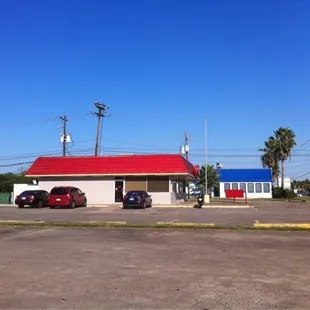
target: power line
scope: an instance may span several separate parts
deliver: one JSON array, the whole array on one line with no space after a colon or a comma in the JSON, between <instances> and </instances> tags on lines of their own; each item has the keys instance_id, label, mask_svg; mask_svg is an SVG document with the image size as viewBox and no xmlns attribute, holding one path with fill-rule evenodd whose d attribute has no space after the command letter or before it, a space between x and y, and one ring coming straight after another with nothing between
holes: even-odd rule
<instances>
[{"instance_id":1,"label":"power line","mask_svg":"<svg viewBox=\"0 0 310 310\"><path fill-rule=\"evenodd\" d=\"M32 164L33 162L34 161L30 161L26 162L22 162L11 164L4 165L0 165L0 167L7 167L18 166L26 164Z\"/></svg>"},{"instance_id":2,"label":"power line","mask_svg":"<svg viewBox=\"0 0 310 310\"><path fill-rule=\"evenodd\" d=\"M123 141L107 138L104 139L107 141L115 142L119 143L133 145L141 146L145 147L156 148L163 148L163 146L156 145L152 145L148 144L140 143L133 142Z\"/></svg>"},{"instance_id":3,"label":"power line","mask_svg":"<svg viewBox=\"0 0 310 310\"><path fill-rule=\"evenodd\" d=\"M304 177L310 174L310 170L305 173L301 175L295 176L294 176L291 178L298 179Z\"/></svg>"},{"instance_id":4,"label":"power line","mask_svg":"<svg viewBox=\"0 0 310 310\"><path fill-rule=\"evenodd\" d=\"M104 147L99 150L106 151L110 151L121 152L123 151L129 153L147 153L149 154L166 152L167 153L176 153L174 148L159 148L155 149L139 148L132 148L126 147L128 148L116 147ZM9 155L4 157L0 157L0 161L7 161L23 159L38 157L57 155L59 151L55 151L36 153L32 153L17 155ZM241 158L260 158L260 155L250 154L225 154L215 153L209 150L209 157L219 157L226 158L224 157ZM94 151L94 148L85 148L83 149L71 149L71 152L79 153L81 152ZM304 158L309 159L310 153L306 154L297 154L292 156L292 159L297 158ZM205 155L202 153L194 152L190 154L193 157L202 157Z\"/></svg>"},{"instance_id":5,"label":"power line","mask_svg":"<svg viewBox=\"0 0 310 310\"><path fill-rule=\"evenodd\" d=\"M298 147L295 151L295 152L299 152L304 150L304 148L310 141L310 139L307 140L307 141L302 144L300 144L302 145Z\"/></svg>"},{"instance_id":6,"label":"power line","mask_svg":"<svg viewBox=\"0 0 310 310\"><path fill-rule=\"evenodd\" d=\"M12 125L7 125L4 127L9 128L13 127L15 128L20 126L23 127L30 127L43 124L44 123L52 122L57 120L58 118L58 116L53 116L55 117L51 117L43 119L37 122L30 122L26 124L22 123L18 124L19 123L15 123ZM7 134L4 130L3 133L5 133Z\"/></svg>"}]
</instances>

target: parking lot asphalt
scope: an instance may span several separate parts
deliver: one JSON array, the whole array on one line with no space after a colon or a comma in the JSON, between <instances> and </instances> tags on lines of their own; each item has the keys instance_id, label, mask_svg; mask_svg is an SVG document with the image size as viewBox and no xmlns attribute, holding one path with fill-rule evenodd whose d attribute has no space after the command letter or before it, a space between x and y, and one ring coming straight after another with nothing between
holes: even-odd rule
<instances>
[{"instance_id":1,"label":"parking lot asphalt","mask_svg":"<svg viewBox=\"0 0 310 310\"><path fill-rule=\"evenodd\" d=\"M201 209L189 208L163 208L135 209L123 209L120 207L94 208L93 207L70 209L57 209L41 208L43 209L29 208L19 209L16 207L0 207L0 220L40 220L50 222L61 222L65 221L69 222L94 221L125 221L131 223L146 223L169 222L215 223L221 225L251 225L256 221L264 223L310 223L310 208L308 204L304 204L290 203L292 204L264 202L266 203L259 205L254 208L240 209L225 209L209 208L205 207Z\"/></svg>"},{"instance_id":2,"label":"parking lot asphalt","mask_svg":"<svg viewBox=\"0 0 310 310\"><path fill-rule=\"evenodd\" d=\"M309 257L310 253L310 232L211 231L136 229L64 229L58 228L44 229L0 228L0 309L189 309L211 310L220 309L260 309L309 309L310 281Z\"/></svg>"}]
</instances>

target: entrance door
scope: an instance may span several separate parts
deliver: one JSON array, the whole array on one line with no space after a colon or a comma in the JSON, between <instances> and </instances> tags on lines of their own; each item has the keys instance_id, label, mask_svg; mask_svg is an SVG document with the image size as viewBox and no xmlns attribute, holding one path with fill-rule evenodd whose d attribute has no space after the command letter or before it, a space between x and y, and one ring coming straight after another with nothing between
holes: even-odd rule
<instances>
[{"instance_id":1,"label":"entrance door","mask_svg":"<svg viewBox=\"0 0 310 310\"><path fill-rule=\"evenodd\" d=\"M115 203L119 203L123 201L123 195L124 181L118 181L120 180L116 181L115 182Z\"/></svg>"}]
</instances>

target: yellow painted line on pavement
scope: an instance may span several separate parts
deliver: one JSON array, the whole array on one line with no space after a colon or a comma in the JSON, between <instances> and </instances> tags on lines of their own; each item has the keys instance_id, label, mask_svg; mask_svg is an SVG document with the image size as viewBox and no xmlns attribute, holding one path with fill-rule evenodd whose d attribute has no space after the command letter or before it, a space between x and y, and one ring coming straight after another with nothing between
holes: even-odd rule
<instances>
[{"instance_id":1,"label":"yellow painted line on pavement","mask_svg":"<svg viewBox=\"0 0 310 310\"><path fill-rule=\"evenodd\" d=\"M197 223L183 222L157 222L157 225L163 225L179 227L186 226L198 226L213 227L217 225L214 223L201 223L195 222Z\"/></svg>"},{"instance_id":2,"label":"yellow painted line on pavement","mask_svg":"<svg viewBox=\"0 0 310 310\"><path fill-rule=\"evenodd\" d=\"M259 228L283 228L287 227L294 228L303 228L310 229L310 223L254 223L253 226Z\"/></svg>"}]
</instances>

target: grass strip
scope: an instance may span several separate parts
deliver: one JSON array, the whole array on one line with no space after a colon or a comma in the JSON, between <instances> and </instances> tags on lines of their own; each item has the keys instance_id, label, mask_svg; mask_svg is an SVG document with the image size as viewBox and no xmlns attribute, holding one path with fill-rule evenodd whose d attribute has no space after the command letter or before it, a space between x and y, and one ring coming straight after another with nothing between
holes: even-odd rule
<instances>
[{"instance_id":1,"label":"grass strip","mask_svg":"<svg viewBox=\"0 0 310 310\"><path fill-rule=\"evenodd\" d=\"M167 223L163 222L147 224L148 223L132 223L112 221L106 222L55 222L33 221L21 221L7 220L9 221L2 220L0 223L0 227L11 227L48 228L56 227L63 228L131 228L140 229L138 228L147 229L194 229L217 230L227 230L240 231L245 230L250 231L254 230L265 231L310 231L310 226L301 226L293 224L289 226L257 225L218 225L211 223Z\"/></svg>"}]
</instances>

